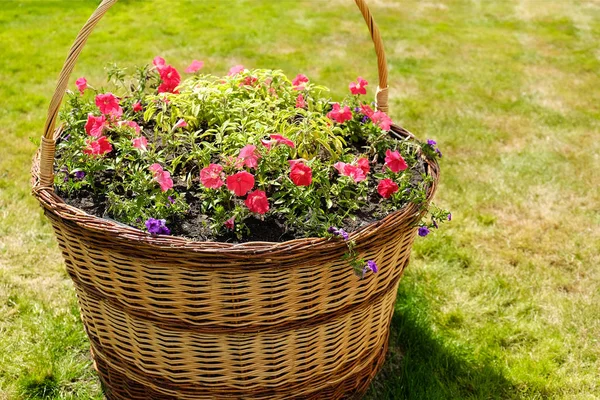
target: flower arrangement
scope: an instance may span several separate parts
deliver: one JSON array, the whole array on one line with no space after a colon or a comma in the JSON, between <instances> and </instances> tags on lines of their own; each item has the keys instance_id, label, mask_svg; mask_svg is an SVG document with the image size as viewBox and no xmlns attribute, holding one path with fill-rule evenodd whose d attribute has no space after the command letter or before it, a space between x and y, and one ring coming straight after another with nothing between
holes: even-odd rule
<instances>
[{"instance_id":1,"label":"flower arrangement","mask_svg":"<svg viewBox=\"0 0 600 400\"><path fill-rule=\"evenodd\" d=\"M77 92L69 92L67 106L60 114L64 123L57 147L56 188L66 201L97 215L145 230L154 235L182 235L201 240L245 241L252 240L275 241L311 236L338 237L348 242L350 263L361 273L378 270L374 263L357 260L347 233L383 217L409 203L425 204L426 190L432 179L425 173L423 157L442 157L435 140L422 143L395 135L391 130L392 121L384 112L375 110L360 97L366 95L368 82L360 77L349 85L349 95L340 102L332 102L325 95L327 88L314 84L307 76L300 74L290 81L280 70L249 70L240 65L232 67L224 78L200 73L204 63L195 59L184 72L191 75L183 81L178 70L158 56L151 65L141 67L130 77L113 65L108 71L111 91L91 86L84 77L76 80ZM423 237L440 222L452 218L448 212L432 205L418 230Z\"/></svg>"}]
</instances>

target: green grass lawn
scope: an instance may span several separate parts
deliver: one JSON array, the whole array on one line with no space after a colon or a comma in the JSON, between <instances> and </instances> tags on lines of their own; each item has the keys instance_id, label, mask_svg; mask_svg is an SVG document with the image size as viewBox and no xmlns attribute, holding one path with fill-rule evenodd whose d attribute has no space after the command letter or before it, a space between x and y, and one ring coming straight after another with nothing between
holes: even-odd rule
<instances>
[{"instance_id":1,"label":"green grass lawn","mask_svg":"<svg viewBox=\"0 0 600 400\"><path fill-rule=\"evenodd\" d=\"M442 179L436 202L453 211L453 221L434 234L416 241L411 264L402 281L392 328L391 349L384 369L371 386L368 399L486 399L490 398L559 399L600 399L600 24L600 2L592 0L443 0L370 0L387 46L392 118L421 138L436 138L443 152ZM101 399L100 387L92 367L75 297L50 227L30 193L29 176L30 161L38 141L57 75L76 33L98 3L90 0L65 2L19 1L1 2L0 33L0 399ZM88 43L71 81L85 75L92 84L104 78L104 65L113 61L124 67L149 62L157 54L182 69L193 59L205 60L207 73L223 74L235 63L258 68L281 68L290 76L301 73L332 88L335 96L341 96L358 74L376 86L376 62L367 29L351 0L273 1L123 1L106 16Z\"/></svg>"}]
</instances>

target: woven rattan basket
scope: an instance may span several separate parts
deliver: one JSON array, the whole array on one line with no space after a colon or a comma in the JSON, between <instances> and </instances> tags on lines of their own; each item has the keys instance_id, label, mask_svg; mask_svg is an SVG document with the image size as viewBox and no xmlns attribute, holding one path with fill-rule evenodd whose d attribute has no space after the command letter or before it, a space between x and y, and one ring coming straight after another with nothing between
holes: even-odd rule
<instances>
[{"instance_id":1,"label":"woven rattan basket","mask_svg":"<svg viewBox=\"0 0 600 400\"><path fill-rule=\"evenodd\" d=\"M104 0L79 33L62 70L50 107L41 146L33 164L33 191L51 221L69 273L75 285L84 325L90 340L95 365L109 399L332 399L361 397L384 360L398 283L409 256L422 210L417 205L411 205L351 234L361 257L376 260L381 272L360 280L342 258L347 248L341 241L322 238L309 238L277 243L255 242L236 244L193 241L178 237L154 237L142 231L91 215L67 204L54 193L53 184L55 141L61 128L55 129L56 117L74 64L94 26L117 0ZM387 112L387 73L385 57L379 32L364 1L355 0L367 23L375 44L379 73L378 108ZM434 182L428 190L428 202L434 194L438 178L438 165L433 161L427 161L427 169ZM397 135L411 136L405 129L394 126Z\"/></svg>"}]
</instances>

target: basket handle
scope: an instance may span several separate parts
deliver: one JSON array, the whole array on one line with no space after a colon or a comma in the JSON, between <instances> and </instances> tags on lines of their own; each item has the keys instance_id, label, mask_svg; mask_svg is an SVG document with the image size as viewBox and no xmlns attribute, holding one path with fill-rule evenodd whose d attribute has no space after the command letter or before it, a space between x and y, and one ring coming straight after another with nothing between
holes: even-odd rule
<instances>
[{"instance_id":1,"label":"basket handle","mask_svg":"<svg viewBox=\"0 0 600 400\"><path fill-rule=\"evenodd\" d=\"M78 57L97 23L118 0L103 0L79 32L71 48L61 71L48 111L41 143L39 186L53 188L53 170L55 151L55 141L56 135L55 128L57 116L72 72ZM362 14L368 26L374 45L378 63L378 69L379 83L376 94L377 109L384 112L388 113L388 87L387 82L388 74L386 57L380 33L365 0L354 0Z\"/></svg>"}]
</instances>

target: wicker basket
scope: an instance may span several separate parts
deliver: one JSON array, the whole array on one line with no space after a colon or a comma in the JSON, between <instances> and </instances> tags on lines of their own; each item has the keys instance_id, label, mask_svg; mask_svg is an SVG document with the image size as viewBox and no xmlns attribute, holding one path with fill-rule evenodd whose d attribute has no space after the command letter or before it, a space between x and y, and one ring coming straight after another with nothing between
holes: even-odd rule
<instances>
[{"instance_id":1,"label":"wicker basket","mask_svg":"<svg viewBox=\"0 0 600 400\"><path fill-rule=\"evenodd\" d=\"M55 141L62 128L55 129L56 117L74 64L94 26L117 0L104 0L80 32L63 67L50 107L41 146L33 164L33 191L51 221L69 273L75 285L84 325L90 340L95 365L109 399L330 399L357 397L363 394L384 360L398 282L408 259L422 210L417 205L411 205L351 234L361 257L376 260L381 272L360 280L342 258L347 246L340 241L321 238L308 238L279 243L254 242L238 244L193 241L178 237L154 237L142 231L93 216L67 204L54 193L53 172ZM364 1L355 0L369 27L376 49L379 71L378 108L387 112L387 73L385 57L379 32ZM435 180L428 192L428 202L434 194L438 177L438 165L429 160L426 167ZM399 135L411 135L396 125L393 129Z\"/></svg>"}]
</instances>

